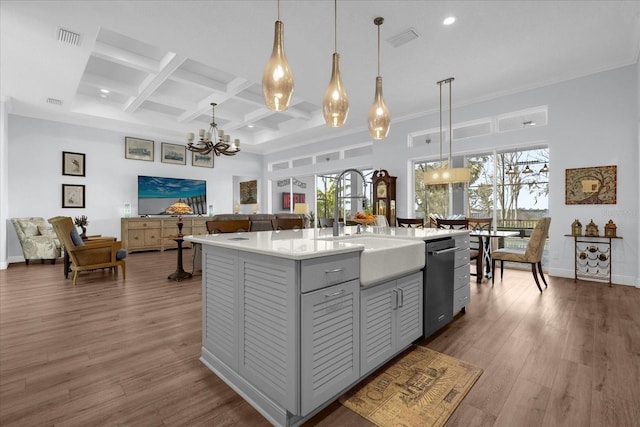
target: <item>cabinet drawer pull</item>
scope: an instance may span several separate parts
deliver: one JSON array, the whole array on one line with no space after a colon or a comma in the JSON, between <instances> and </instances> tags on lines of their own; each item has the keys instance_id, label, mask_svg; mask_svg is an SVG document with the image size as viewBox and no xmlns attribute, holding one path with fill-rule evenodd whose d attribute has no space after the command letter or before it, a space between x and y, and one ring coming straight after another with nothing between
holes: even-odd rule
<instances>
[{"instance_id":1,"label":"cabinet drawer pull","mask_svg":"<svg viewBox=\"0 0 640 427\"><path fill-rule=\"evenodd\" d=\"M338 273L344 271L344 268L338 268L336 269L325 271L325 274L329 274Z\"/></svg>"},{"instance_id":2,"label":"cabinet drawer pull","mask_svg":"<svg viewBox=\"0 0 640 427\"><path fill-rule=\"evenodd\" d=\"M455 247L445 249L432 251L429 252L429 255L433 255L435 256L444 254L457 251L457 248Z\"/></svg>"},{"instance_id":3,"label":"cabinet drawer pull","mask_svg":"<svg viewBox=\"0 0 640 427\"><path fill-rule=\"evenodd\" d=\"M342 294L346 291L343 289L338 291L337 291L330 294L325 294L325 298L328 298L337 296Z\"/></svg>"}]
</instances>

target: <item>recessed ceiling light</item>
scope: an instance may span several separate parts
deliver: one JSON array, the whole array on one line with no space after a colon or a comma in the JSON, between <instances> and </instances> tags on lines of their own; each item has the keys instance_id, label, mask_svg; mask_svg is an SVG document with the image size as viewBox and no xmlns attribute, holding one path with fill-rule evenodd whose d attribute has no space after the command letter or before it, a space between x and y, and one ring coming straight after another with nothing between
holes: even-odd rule
<instances>
[{"instance_id":1,"label":"recessed ceiling light","mask_svg":"<svg viewBox=\"0 0 640 427\"><path fill-rule=\"evenodd\" d=\"M100 95L101 98L107 98L107 95L103 93L103 94Z\"/></svg>"},{"instance_id":2,"label":"recessed ceiling light","mask_svg":"<svg viewBox=\"0 0 640 427\"><path fill-rule=\"evenodd\" d=\"M249 124L248 127L248 128L252 128L255 126L253 124Z\"/></svg>"},{"instance_id":3,"label":"recessed ceiling light","mask_svg":"<svg viewBox=\"0 0 640 427\"><path fill-rule=\"evenodd\" d=\"M450 16L446 18L445 18L443 22L444 25L450 25L454 23L456 19L454 16Z\"/></svg>"},{"instance_id":4,"label":"recessed ceiling light","mask_svg":"<svg viewBox=\"0 0 640 427\"><path fill-rule=\"evenodd\" d=\"M109 92L109 90L107 89L100 89L100 92L104 94L108 94Z\"/></svg>"}]
</instances>

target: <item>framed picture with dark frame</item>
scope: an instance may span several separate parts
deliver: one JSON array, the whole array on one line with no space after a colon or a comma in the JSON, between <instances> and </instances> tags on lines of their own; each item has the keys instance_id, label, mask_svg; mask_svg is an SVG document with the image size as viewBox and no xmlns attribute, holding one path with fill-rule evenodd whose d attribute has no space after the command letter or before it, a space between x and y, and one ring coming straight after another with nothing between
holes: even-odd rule
<instances>
[{"instance_id":1,"label":"framed picture with dark frame","mask_svg":"<svg viewBox=\"0 0 640 427\"><path fill-rule=\"evenodd\" d=\"M173 164L186 165L186 147L185 145L166 143L163 142L161 146L161 162Z\"/></svg>"},{"instance_id":2,"label":"framed picture with dark frame","mask_svg":"<svg viewBox=\"0 0 640 427\"><path fill-rule=\"evenodd\" d=\"M192 166L214 168L214 154L213 152L206 154L201 154L196 152L192 152Z\"/></svg>"},{"instance_id":3,"label":"framed picture with dark frame","mask_svg":"<svg viewBox=\"0 0 640 427\"><path fill-rule=\"evenodd\" d=\"M148 161L154 161L154 140L149 140L130 137L125 137L125 158L130 159Z\"/></svg>"},{"instance_id":4,"label":"framed picture with dark frame","mask_svg":"<svg viewBox=\"0 0 640 427\"><path fill-rule=\"evenodd\" d=\"M67 184L62 184L62 208L85 208L85 185Z\"/></svg>"},{"instance_id":5,"label":"framed picture with dark frame","mask_svg":"<svg viewBox=\"0 0 640 427\"><path fill-rule=\"evenodd\" d=\"M291 194L287 192L286 193L282 193L282 210L287 209L287 210L291 208ZM293 199L294 207L296 203L305 203L306 195L305 193L293 193Z\"/></svg>"},{"instance_id":6,"label":"framed picture with dark frame","mask_svg":"<svg viewBox=\"0 0 640 427\"><path fill-rule=\"evenodd\" d=\"M63 151L62 162L62 174L72 176L85 176L85 154L81 153L67 152Z\"/></svg>"}]
</instances>

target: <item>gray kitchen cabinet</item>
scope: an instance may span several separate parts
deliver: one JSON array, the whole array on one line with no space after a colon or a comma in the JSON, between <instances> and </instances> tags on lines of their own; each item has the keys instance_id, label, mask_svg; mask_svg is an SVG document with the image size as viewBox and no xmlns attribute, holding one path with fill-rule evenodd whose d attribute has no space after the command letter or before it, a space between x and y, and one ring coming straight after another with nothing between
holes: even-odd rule
<instances>
[{"instance_id":1,"label":"gray kitchen cabinet","mask_svg":"<svg viewBox=\"0 0 640 427\"><path fill-rule=\"evenodd\" d=\"M353 280L345 283L324 288L303 294L301 298L301 408L302 414L307 414L358 380L360 375L359 362L359 280Z\"/></svg>"},{"instance_id":2,"label":"gray kitchen cabinet","mask_svg":"<svg viewBox=\"0 0 640 427\"><path fill-rule=\"evenodd\" d=\"M299 260L295 260L217 247L203 246L203 361L228 383L233 383L245 397L259 404L275 424L287 425L301 418L358 381L360 372L359 365L359 253ZM305 294L301 289L310 289ZM345 283L334 284L337 280Z\"/></svg>"},{"instance_id":3,"label":"gray kitchen cabinet","mask_svg":"<svg viewBox=\"0 0 640 427\"><path fill-rule=\"evenodd\" d=\"M362 377L370 372L417 339L421 337L423 332L423 275L421 271L404 277L360 290L360 373Z\"/></svg>"},{"instance_id":4,"label":"gray kitchen cabinet","mask_svg":"<svg viewBox=\"0 0 640 427\"><path fill-rule=\"evenodd\" d=\"M453 236L457 250L455 255L454 268L454 280L453 311L454 316L458 311L464 311L466 306L470 301L470 264L469 260L470 256L470 238L468 234ZM477 273L482 275L482 272Z\"/></svg>"},{"instance_id":5,"label":"gray kitchen cabinet","mask_svg":"<svg viewBox=\"0 0 640 427\"><path fill-rule=\"evenodd\" d=\"M271 399L292 413L298 413L298 396L299 370L300 362L298 313L299 265L297 261L258 254L240 252L238 266L239 285L238 290L239 299L236 306L239 316L239 322L236 327L238 336L238 372L255 387Z\"/></svg>"},{"instance_id":6,"label":"gray kitchen cabinet","mask_svg":"<svg viewBox=\"0 0 640 427\"><path fill-rule=\"evenodd\" d=\"M202 265L203 270L202 295L203 304L202 325L202 335L203 347L215 349L215 356L236 371L238 367L238 340L237 327L239 320L237 307L238 295L237 279L238 267L238 251L219 247L215 252L208 250L203 252Z\"/></svg>"}]
</instances>

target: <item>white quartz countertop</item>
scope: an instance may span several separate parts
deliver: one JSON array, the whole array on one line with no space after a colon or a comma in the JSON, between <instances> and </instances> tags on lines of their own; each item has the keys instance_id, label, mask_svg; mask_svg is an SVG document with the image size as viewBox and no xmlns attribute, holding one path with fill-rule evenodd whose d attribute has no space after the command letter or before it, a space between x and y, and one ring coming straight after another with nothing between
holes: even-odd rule
<instances>
[{"instance_id":1,"label":"white quartz countertop","mask_svg":"<svg viewBox=\"0 0 640 427\"><path fill-rule=\"evenodd\" d=\"M468 230L455 230L379 227L368 227L358 236L356 226L348 226L341 229L341 236L332 237L332 230L328 228L231 233L192 236L185 236L185 240L202 244L292 259L306 259L364 250L365 244L357 243L357 239L350 240L349 237L361 236L395 238L413 241L418 240L433 240L468 233Z\"/></svg>"}]
</instances>

